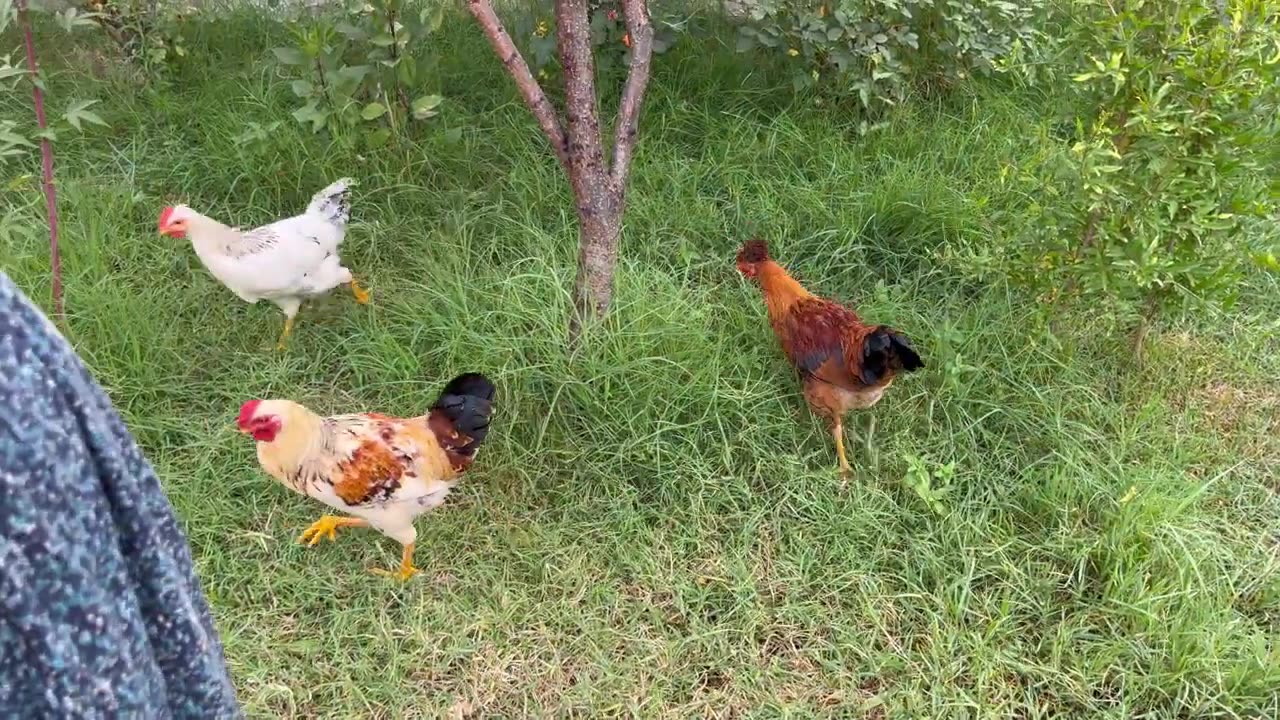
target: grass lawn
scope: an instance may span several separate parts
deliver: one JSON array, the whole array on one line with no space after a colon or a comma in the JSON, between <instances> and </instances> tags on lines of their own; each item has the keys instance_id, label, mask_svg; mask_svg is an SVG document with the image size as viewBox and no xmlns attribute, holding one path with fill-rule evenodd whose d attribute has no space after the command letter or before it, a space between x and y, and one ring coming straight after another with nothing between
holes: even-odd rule
<instances>
[{"instance_id":1,"label":"grass lawn","mask_svg":"<svg viewBox=\"0 0 1280 720\"><path fill-rule=\"evenodd\" d=\"M837 112L793 102L784 80L708 43L685 43L658 59L633 174L614 312L577 353L563 343L577 238L566 182L501 67L475 28L460 16L442 34L436 89L448 98L438 125L404 148L357 157L298 127L269 49L284 41L280 26L243 17L200 30L188 67L169 85L144 90L118 71L96 80L86 52L47 35L53 104L94 96L111 128L57 142L70 336L156 465L187 532L245 710L254 717L607 717L1275 717L1280 711L1280 390L1280 286L1259 277L1230 315L1203 309L1194 322L1159 325L1139 368L1122 334L1102 333L1087 307L1071 308L1054 343L1035 299L1015 288L966 280L947 259L956 243L980 241L1031 202L1004 172L1054 148L1052 100L994 84L902 108L886 130L860 139ZM323 509L266 478L232 420L244 399L287 396L323 412L419 413L454 373L488 372L499 385L499 414L474 470L442 509L419 520L418 579L401 586L365 572L398 562L399 545L371 531L353 530L309 550L294 539ZM903 328L929 366L897 382L879 405L873 443L856 440L866 415L848 423L857 479L842 491L828 432L808 411L768 328L760 295L732 267L738 242L758 233L812 290L850 302L865 317ZM273 350L283 317L271 304L243 304L202 269L189 244L156 235L159 209L178 200L234 225L249 226L299 212L313 191L348 173L360 181L343 259L372 286L373 304L361 308L342 292L303 309L289 350ZM0 265L37 301L49 301L46 245L35 157L6 166ZM247 122L279 122L264 143L237 145ZM28 121L27 97L0 97L0 119ZM946 486L938 509L903 478Z\"/></svg>"}]
</instances>

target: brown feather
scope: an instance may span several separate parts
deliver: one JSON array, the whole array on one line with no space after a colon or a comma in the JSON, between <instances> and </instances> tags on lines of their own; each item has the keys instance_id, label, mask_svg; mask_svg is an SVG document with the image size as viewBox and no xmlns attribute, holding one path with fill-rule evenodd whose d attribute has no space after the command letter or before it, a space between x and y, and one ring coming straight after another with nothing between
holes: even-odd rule
<instances>
[{"instance_id":1,"label":"brown feather","mask_svg":"<svg viewBox=\"0 0 1280 720\"><path fill-rule=\"evenodd\" d=\"M460 473L466 470L473 461L472 457L457 450L471 441L469 437L458 432L449 418L439 411L432 411L427 418L427 426L431 431L440 447L445 454L454 472Z\"/></svg>"},{"instance_id":2,"label":"brown feather","mask_svg":"<svg viewBox=\"0 0 1280 720\"><path fill-rule=\"evenodd\" d=\"M810 293L773 260L766 260L758 265L758 278L765 297L770 323L788 360L799 370L804 380L805 399L816 412L835 418L852 409L865 408L876 404L896 374L891 369L869 385L862 381L864 342L879 326L865 324L853 310Z\"/></svg>"},{"instance_id":3,"label":"brown feather","mask_svg":"<svg viewBox=\"0 0 1280 720\"><path fill-rule=\"evenodd\" d=\"M404 464L386 444L370 439L361 443L349 460L339 463L340 476L334 484L334 493L349 505L360 505L373 501L378 495L389 496L398 489L405 470Z\"/></svg>"}]
</instances>

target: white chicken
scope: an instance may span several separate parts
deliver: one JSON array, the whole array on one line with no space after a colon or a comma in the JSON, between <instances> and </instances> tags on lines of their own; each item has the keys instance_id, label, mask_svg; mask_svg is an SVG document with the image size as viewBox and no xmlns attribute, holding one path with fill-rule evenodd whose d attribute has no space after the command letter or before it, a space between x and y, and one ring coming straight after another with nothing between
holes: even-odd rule
<instances>
[{"instance_id":1,"label":"white chicken","mask_svg":"<svg viewBox=\"0 0 1280 720\"><path fill-rule=\"evenodd\" d=\"M205 216L184 205L165 207L158 221L160 234L173 237L189 237L201 262L215 278L246 302L271 301L285 313L286 321L277 346L282 349L293 328L294 319L303 301L325 293L342 284L350 284L355 300L363 305L369 301L368 292L359 286L349 269L342 265L338 253L350 214L349 192L354 181L344 177L316 193L302 214L243 232Z\"/></svg>"}]
</instances>

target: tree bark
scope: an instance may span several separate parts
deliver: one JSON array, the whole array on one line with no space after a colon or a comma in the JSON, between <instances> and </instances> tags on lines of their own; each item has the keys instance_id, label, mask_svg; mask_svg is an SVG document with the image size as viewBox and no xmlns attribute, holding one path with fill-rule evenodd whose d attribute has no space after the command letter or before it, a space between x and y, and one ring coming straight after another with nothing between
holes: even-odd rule
<instances>
[{"instance_id":1,"label":"tree bark","mask_svg":"<svg viewBox=\"0 0 1280 720\"><path fill-rule=\"evenodd\" d=\"M570 342L577 342L585 325L607 313L612 300L614 271L618 257L622 215L622 199L613 193L603 193L588 210L579 204L580 243L577 274L574 285L574 314L570 317L569 334Z\"/></svg>"},{"instance_id":2,"label":"tree bark","mask_svg":"<svg viewBox=\"0 0 1280 720\"><path fill-rule=\"evenodd\" d=\"M619 193L623 192L630 168L630 164L638 132L638 119L650 75L650 67L653 49L653 29L650 23L646 0L624 0L623 5L624 20L631 40L631 54L628 76L625 82L615 125L615 136L611 174Z\"/></svg>"},{"instance_id":3,"label":"tree bark","mask_svg":"<svg viewBox=\"0 0 1280 720\"><path fill-rule=\"evenodd\" d=\"M566 105L563 123L494 12L491 0L468 0L468 7L512 77L551 145L568 179L574 198L580 233L578 267L574 287L574 311L569 324L570 342L577 342L586 323L607 313L611 303L625 201L625 189L636 140L639 116L650 73L653 33L645 0L623 0L623 14L631 44L631 58L615 124L611 163L607 162L602 139L587 0L556 0L557 46L564 76Z\"/></svg>"},{"instance_id":4,"label":"tree bark","mask_svg":"<svg viewBox=\"0 0 1280 720\"><path fill-rule=\"evenodd\" d=\"M55 318L61 323L65 316L63 297L56 190L54 184L53 153L49 137L45 133L40 140L42 164L42 179L50 236L52 291ZM26 57L32 88L33 103L38 126L43 133L48 127L33 35L29 21L27 0L16 0L17 19L23 36Z\"/></svg>"}]
</instances>

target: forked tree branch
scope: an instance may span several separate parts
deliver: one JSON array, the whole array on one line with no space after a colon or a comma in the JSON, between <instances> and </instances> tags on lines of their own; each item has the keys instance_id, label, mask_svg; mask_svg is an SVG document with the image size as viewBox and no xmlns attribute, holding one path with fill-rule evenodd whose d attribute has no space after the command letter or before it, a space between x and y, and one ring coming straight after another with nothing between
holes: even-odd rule
<instances>
[{"instance_id":1,"label":"forked tree branch","mask_svg":"<svg viewBox=\"0 0 1280 720\"><path fill-rule=\"evenodd\" d=\"M593 50L587 0L555 0L557 44L564 77L570 183L580 201L593 195L592 191L607 183L608 177L604 164L604 157L596 98Z\"/></svg>"},{"instance_id":2,"label":"forked tree branch","mask_svg":"<svg viewBox=\"0 0 1280 720\"><path fill-rule=\"evenodd\" d=\"M629 70L622 94L614 130L615 135L610 173L612 180L617 188L625 187L638 130L638 120L650 75L654 31L650 21L646 0L622 0L624 19L631 42L631 54Z\"/></svg>"},{"instance_id":3,"label":"forked tree branch","mask_svg":"<svg viewBox=\"0 0 1280 720\"><path fill-rule=\"evenodd\" d=\"M502 61L515 82L528 107L551 144L558 160L567 171L569 167L566 137L554 107L550 102L495 12L491 0L468 0L467 4L470 12L482 28L495 52Z\"/></svg>"},{"instance_id":4,"label":"forked tree branch","mask_svg":"<svg viewBox=\"0 0 1280 720\"><path fill-rule=\"evenodd\" d=\"M575 312L570 319L570 341L575 343L586 320L605 313L610 305L624 205L624 190L637 136L638 118L649 78L654 36L645 0L622 0L631 58L618 111L611 162L606 160L595 83L594 55L588 0L554 0L558 53L564 78L565 106L563 130L558 116L498 18L490 0L467 0L470 10L518 86L526 102L552 144L570 183L576 206L580 235L578 273L575 282Z\"/></svg>"}]
</instances>

